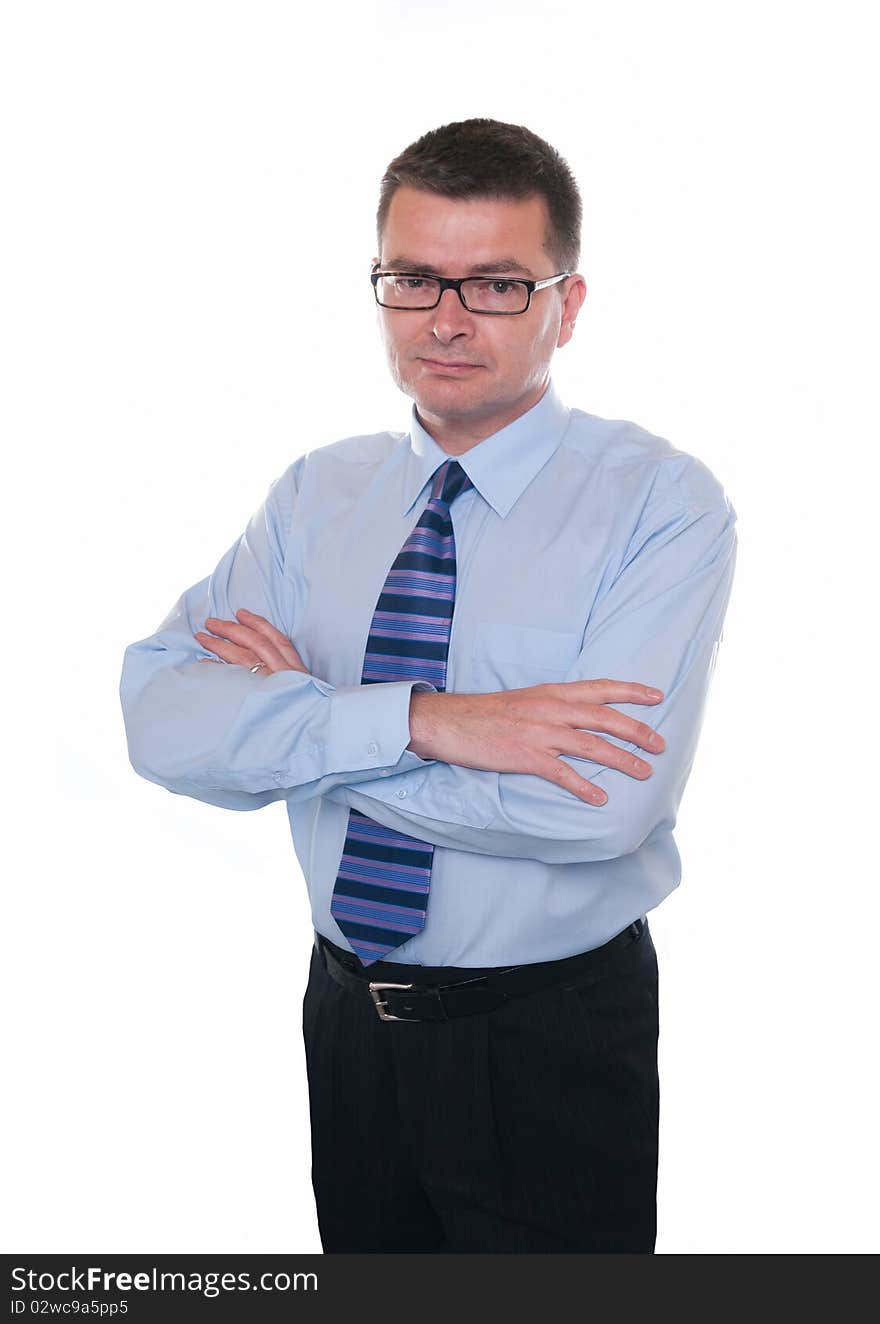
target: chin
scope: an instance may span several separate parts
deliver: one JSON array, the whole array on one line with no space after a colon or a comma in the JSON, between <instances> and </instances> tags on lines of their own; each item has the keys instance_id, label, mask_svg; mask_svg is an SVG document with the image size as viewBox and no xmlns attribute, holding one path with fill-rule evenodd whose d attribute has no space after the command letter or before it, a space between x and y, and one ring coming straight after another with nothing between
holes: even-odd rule
<instances>
[{"instance_id":1,"label":"chin","mask_svg":"<svg viewBox=\"0 0 880 1324\"><path fill-rule=\"evenodd\" d=\"M487 375L482 372L459 378L450 376L433 375L427 372L416 372L409 380L408 394L420 396L426 403L433 399L439 402L472 401L484 400L487 393Z\"/></svg>"},{"instance_id":2,"label":"chin","mask_svg":"<svg viewBox=\"0 0 880 1324\"><path fill-rule=\"evenodd\" d=\"M433 388L427 391L417 386L410 392L419 408L441 415L472 414L478 411L487 404L484 398L462 388L462 383L451 381L443 383L440 389Z\"/></svg>"}]
</instances>

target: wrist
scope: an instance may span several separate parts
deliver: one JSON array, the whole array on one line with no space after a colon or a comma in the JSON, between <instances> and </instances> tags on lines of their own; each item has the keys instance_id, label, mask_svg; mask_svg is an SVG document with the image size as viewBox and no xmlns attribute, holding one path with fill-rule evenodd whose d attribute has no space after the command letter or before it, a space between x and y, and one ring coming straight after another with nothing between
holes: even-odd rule
<instances>
[{"instance_id":1,"label":"wrist","mask_svg":"<svg viewBox=\"0 0 880 1324\"><path fill-rule=\"evenodd\" d=\"M406 749L425 759L433 759L432 743L437 731L437 715L438 701L442 701L446 696L442 693L430 691L419 691L413 690L410 697L409 724L411 739Z\"/></svg>"}]
</instances>

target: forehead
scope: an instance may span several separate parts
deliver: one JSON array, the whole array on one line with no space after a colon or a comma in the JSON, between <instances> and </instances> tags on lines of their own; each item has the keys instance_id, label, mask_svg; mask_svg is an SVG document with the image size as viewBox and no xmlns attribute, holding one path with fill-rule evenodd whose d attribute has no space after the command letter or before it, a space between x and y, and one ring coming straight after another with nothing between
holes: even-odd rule
<instances>
[{"instance_id":1,"label":"forehead","mask_svg":"<svg viewBox=\"0 0 880 1324\"><path fill-rule=\"evenodd\" d=\"M537 194L521 199L474 198L462 199L449 198L403 185L393 194L382 237L382 260L385 264L401 255L441 272L501 259L519 258L525 266L534 268L546 254L545 243L549 215L543 197Z\"/></svg>"}]
</instances>

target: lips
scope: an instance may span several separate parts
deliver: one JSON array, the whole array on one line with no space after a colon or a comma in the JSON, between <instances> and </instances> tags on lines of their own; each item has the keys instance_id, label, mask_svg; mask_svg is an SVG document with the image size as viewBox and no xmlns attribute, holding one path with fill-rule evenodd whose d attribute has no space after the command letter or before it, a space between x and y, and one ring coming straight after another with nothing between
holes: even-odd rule
<instances>
[{"instance_id":1,"label":"lips","mask_svg":"<svg viewBox=\"0 0 880 1324\"><path fill-rule=\"evenodd\" d=\"M449 369L472 368L482 365L469 362L436 360L425 357L421 357L420 361L424 362L431 367L449 368Z\"/></svg>"}]
</instances>

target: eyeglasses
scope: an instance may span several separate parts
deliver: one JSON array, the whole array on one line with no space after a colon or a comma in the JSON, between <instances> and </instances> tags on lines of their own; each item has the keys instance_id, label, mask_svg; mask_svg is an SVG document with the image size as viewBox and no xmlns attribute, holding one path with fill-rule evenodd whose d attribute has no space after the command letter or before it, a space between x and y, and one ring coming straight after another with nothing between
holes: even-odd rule
<instances>
[{"instance_id":1,"label":"eyeglasses","mask_svg":"<svg viewBox=\"0 0 880 1324\"><path fill-rule=\"evenodd\" d=\"M398 310L422 311L437 307L446 288L455 290L463 306L470 312L488 315L517 315L528 311L533 292L554 285L572 273L562 272L541 280L499 277L440 278L416 272L386 271L374 269L371 278L377 303L383 307Z\"/></svg>"}]
</instances>

